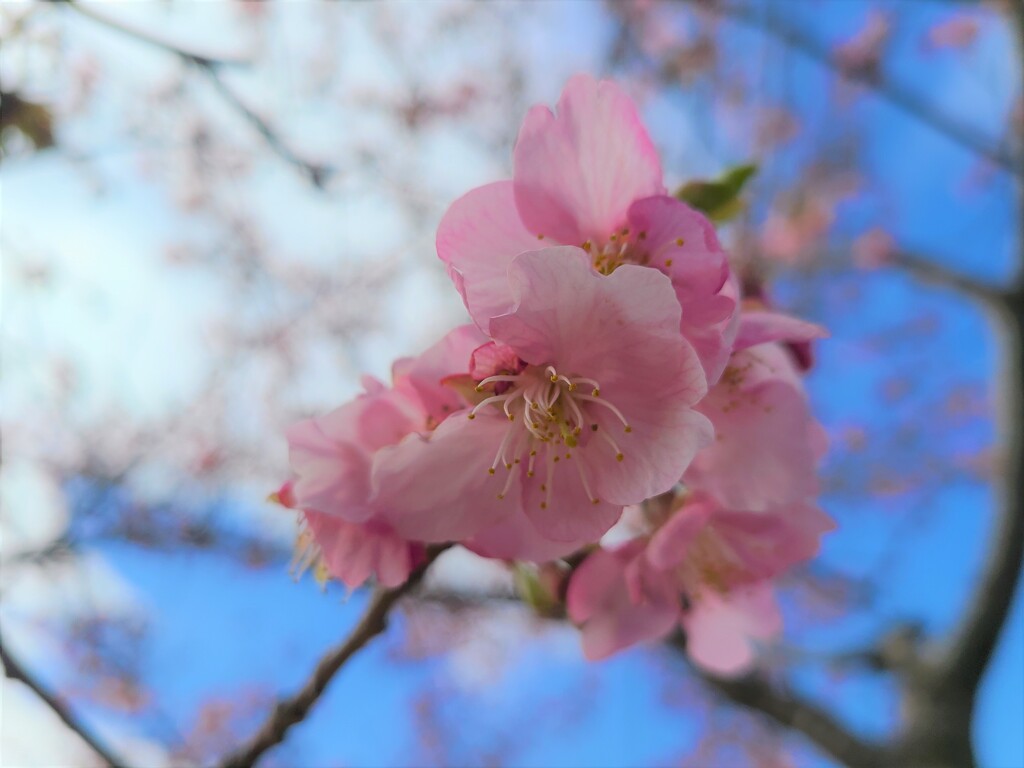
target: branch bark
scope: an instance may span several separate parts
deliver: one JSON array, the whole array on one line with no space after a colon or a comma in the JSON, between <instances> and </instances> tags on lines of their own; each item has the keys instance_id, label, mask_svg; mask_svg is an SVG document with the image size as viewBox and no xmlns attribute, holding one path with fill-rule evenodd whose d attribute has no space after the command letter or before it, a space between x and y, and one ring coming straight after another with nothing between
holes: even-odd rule
<instances>
[{"instance_id":1,"label":"branch bark","mask_svg":"<svg viewBox=\"0 0 1024 768\"><path fill-rule=\"evenodd\" d=\"M923 257L903 251L889 255L887 263L905 270L925 281L939 285L958 291L995 308L1001 308L1011 300L1011 294L1001 288L987 284L972 277L952 270L932 259Z\"/></svg>"},{"instance_id":2,"label":"branch bark","mask_svg":"<svg viewBox=\"0 0 1024 768\"><path fill-rule=\"evenodd\" d=\"M793 692L776 687L762 677L755 675L733 680L717 678L704 675L702 679L713 689L733 702L766 716L779 725L800 732L819 748L841 763L852 768L877 768L882 760L882 753L879 748L857 737L843 724L828 712L805 700Z\"/></svg>"},{"instance_id":3,"label":"branch bark","mask_svg":"<svg viewBox=\"0 0 1024 768\"><path fill-rule=\"evenodd\" d=\"M71 711L57 696L47 690L11 653L5 641L0 636L0 660L4 668L4 673L7 678L21 682L36 694L60 719L66 726L83 740L101 759L107 768L121 768L127 764L112 753Z\"/></svg>"},{"instance_id":4,"label":"branch bark","mask_svg":"<svg viewBox=\"0 0 1024 768\"><path fill-rule=\"evenodd\" d=\"M251 740L221 760L220 768L248 768L256 763L264 753L284 740L290 728L304 719L344 664L370 641L386 629L388 614L397 602L421 582L429 566L449 545L433 547L428 553L427 559L410 577L405 583L395 588L376 591L358 624L343 643L324 656L300 691L290 697L280 700L267 720Z\"/></svg>"}]
</instances>

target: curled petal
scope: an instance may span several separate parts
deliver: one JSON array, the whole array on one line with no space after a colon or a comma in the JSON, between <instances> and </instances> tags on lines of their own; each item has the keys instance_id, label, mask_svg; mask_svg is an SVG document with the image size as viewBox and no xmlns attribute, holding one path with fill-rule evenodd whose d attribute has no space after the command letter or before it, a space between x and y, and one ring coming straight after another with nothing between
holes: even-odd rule
<instances>
[{"instance_id":1,"label":"curled petal","mask_svg":"<svg viewBox=\"0 0 1024 768\"><path fill-rule=\"evenodd\" d=\"M761 310L744 311L740 320L739 331L734 346L734 351L739 351L757 345L775 341L784 341L792 343L802 343L825 337L829 334L823 327L785 314Z\"/></svg>"},{"instance_id":2,"label":"curled petal","mask_svg":"<svg viewBox=\"0 0 1024 768\"><path fill-rule=\"evenodd\" d=\"M536 236L530 233L522 223L515 205L512 181L502 181L476 188L454 202L441 220L436 241L438 255L445 264L474 322L487 332L490 318L508 311L513 303L507 277L508 264L520 252L536 249L540 244Z\"/></svg>"}]
</instances>

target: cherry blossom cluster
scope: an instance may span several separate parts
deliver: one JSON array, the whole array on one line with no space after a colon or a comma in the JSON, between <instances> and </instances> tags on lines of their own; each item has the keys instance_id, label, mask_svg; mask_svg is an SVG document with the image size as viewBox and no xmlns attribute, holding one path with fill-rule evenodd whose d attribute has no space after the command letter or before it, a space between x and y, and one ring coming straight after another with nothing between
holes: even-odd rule
<instances>
[{"instance_id":1,"label":"cherry blossom cluster","mask_svg":"<svg viewBox=\"0 0 1024 768\"><path fill-rule=\"evenodd\" d=\"M715 673L737 673L750 667L758 647L781 630L772 580L815 553L832 521L813 505L824 438L800 381L811 340L824 334L819 327L772 311L758 297L744 297L709 218L667 193L657 153L629 97L614 83L578 75L567 84L555 111L537 105L528 112L515 145L513 178L474 189L453 203L438 226L437 250L471 317L418 357L395 362L390 386L367 378L364 393L328 414L300 422L287 431L293 477L278 493L281 503L301 511L306 560L353 589L371 577L386 587L404 583L431 543L456 542L484 557L538 563L562 562L563 582L555 596L582 631L584 653L592 660L683 628L692 660Z\"/></svg>"}]
</instances>

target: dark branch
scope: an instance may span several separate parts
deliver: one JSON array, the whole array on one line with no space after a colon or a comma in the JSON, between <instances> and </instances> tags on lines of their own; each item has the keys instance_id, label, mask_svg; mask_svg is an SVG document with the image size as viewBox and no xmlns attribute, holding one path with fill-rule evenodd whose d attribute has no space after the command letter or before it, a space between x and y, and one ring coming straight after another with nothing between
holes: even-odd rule
<instances>
[{"instance_id":1,"label":"dark branch","mask_svg":"<svg viewBox=\"0 0 1024 768\"><path fill-rule=\"evenodd\" d=\"M20 681L35 693L60 719L67 727L81 738L102 760L104 764L110 768L119 768L128 765L113 754L83 723L79 721L67 706L57 697L40 684L10 652L2 637L0 637L0 661L3 665L5 676L10 679Z\"/></svg>"},{"instance_id":2,"label":"dark branch","mask_svg":"<svg viewBox=\"0 0 1024 768\"><path fill-rule=\"evenodd\" d=\"M72 0L59 0L66 5L86 17L147 44L174 55L203 74L223 99L251 125L271 151L280 158L300 171L317 189L322 189L335 171L330 167L313 163L300 157L287 145L270 125L247 105L240 98L224 81L222 71L225 67L245 64L243 60L217 58L184 48L151 34L97 12Z\"/></svg>"},{"instance_id":3,"label":"dark branch","mask_svg":"<svg viewBox=\"0 0 1024 768\"><path fill-rule=\"evenodd\" d=\"M1011 607L1024 562L1024 422L1024 294L1018 293L1004 313L1003 354L1004 368L1001 379L1000 410L995 419L1001 433L1001 467L1003 480L997 503L999 509L991 535L991 542L977 586L967 605L966 613L951 638L937 669L938 684L973 692L990 660Z\"/></svg>"},{"instance_id":4,"label":"dark branch","mask_svg":"<svg viewBox=\"0 0 1024 768\"><path fill-rule=\"evenodd\" d=\"M937 666L937 684L950 691L968 692L972 697L990 661L1012 606L1024 566L1024 182L1017 185L1019 256L1013 290L1009 292L999 314L1002 326L1000 388L995 420L999 434L1002 484L998 491L997 514L978 584L968 602L965 615L951 634ZM1024 5L1013 2L1010 19L1016 41L1018 61L1024 62Z\"/></svg>"},{"instance_id":5,"label":"dark branch","mask_svg":"<svg viewBox=\"0 0 1024 768\"><path fill-rule=\"evenodd\" d=\"M421 581L428 567L448 546L444 545L433 548L428 554L427 561L416 570L405 583L396 588L376 591L360 621L345 641L322 658L301 690L289 698L280 700L267 720L251 740L229 755L220 764L221 768L247 768L254 765L266 751L283 741L290 727L302 721L321 696L329 683L346 662L375 637L386 629L388 615L393 606Z\"/></svg>"},{"instance_id":6,"label":"dark branch","mask_svg":"<svg viewBox=\"0 0 1024 768\"><path fill-rule=\"evenodd\" d=\"M852 768L876 768L883 761L880 749L866 743L855 736L831 715L792 692L778 689L762 677L752 676L731 680L702 676L709 686L733 702L765 715L778 724L801 733L822 750L843 764Z\"/></svg>"},{"instance_id":7,"label":"dark branch","mask_svg":"<svg viewBox=\"0 0 1024 768\"><path fill-rule=\"evenodd\" d=\"M812 60L834 71L845 79L867 86L887 102L997 166L1018 177L1024 178L1024 157L1014 155L1006 145L981 133L972 125L939 111L926 99L910 88L890 78L885 78L874 69L852 66L843 60L814 36L758 5L710 2L706 0L682 0L717 15L723 16L772 36Z\"/></svg>"},{"instance_id":8,"label":"dark branch","mask_svg":"<svg viewBox=\"0 0 1024 768\"><path fill-rule=\"evenodd\" d=\"M797 731L839 762L852 768L877 768L883 757L878 748L861 740L831 714L793 692L776 687L756 673L737 679L725 679L697 672L701 679L712 689L732 702L766 716L779 725ZM668 641L672 647L685 653L685 637L679 632Z\"/></svg>"},{"instance_id":9,"label":"dark branch","mask_svg":"<svg viewBox=\"0 0 1024 768\"><path fill-rule=\"evenodd\" d=\"M245 61L241 59L231 59L210 56L178 45L136 27L97 12L93 8L79 4L74 0L58 0L82 15L91 19L111 29L115 30L146 44L172 54L186 61L214 68L244 65Z\"/></svg>"},{"instance_id":10,"label":"dark branch","mask_svg":"<svg viewBox=\"0 0 1024 768\"><path fill-rule=\"evenodd\" d=\"M951 270L934 260L905 252L898 252L889 256L887 263L903 269L928 282L934 283L966 294L988 305L1003 306L1010 300L1009 294L1002 289L987 284L967 275Z\"/></svg>"}]
</instances>

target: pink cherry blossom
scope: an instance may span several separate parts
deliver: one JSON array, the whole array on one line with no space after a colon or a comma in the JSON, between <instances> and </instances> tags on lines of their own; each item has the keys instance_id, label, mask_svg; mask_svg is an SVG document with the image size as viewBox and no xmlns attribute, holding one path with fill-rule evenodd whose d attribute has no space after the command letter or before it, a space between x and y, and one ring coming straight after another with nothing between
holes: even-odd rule
<instances>
[{"instance_id":1,"label":"pink cherry blossom","mask_svg":"<svg viewBox=\"0 0 1024 768\"><path fill-rule=\"evenodd\" d=\"M604 658L635 643L664 637L679 625L686 631L688 655L701 667L716 674L733 675L746 671L754 661L757 645L772 640L781 630L781 623L769 581L817 552L820 536L834 526L831 519L809 504L763 512L736 512L722 508L709 497L695 495L650 537L639 537L614 549L594 551L573 574L566 594L569 617L582 626L583 649L588 659Z\"/></svg>"},{"instance_id":2,"label":"pink cherry blossom","mask_svg":"<svg viewBox=\"0 0 1024 768\"><path fill-rule=\"evenodd\" d=\"M486 339L472 326L462 326L451 332L419 357L399 360L394 367L394 386L390 388L371 378L364 378L365 393L325 415L299 422L288 429L289 455L295 478L293 492L299 508L337 515L352 522L363 522L378 512L370 501L370 469L375 456L381 448L396 443L412 432L432 428L450 412L463 408L466 404L455 390L444 386L444 377L467 372L472 351Z\"/></svg>"},{"instance_id":3,"label":"pink cherry blossom","mask_svg":"<svg viewBox=\"0 0 1024 768\"><path fill-rule=\"evenodd\" d=\"M387 524L374 520L363 523L351 523L337 516L309 510L300 510L306 527L299 541L299 556L304 566L315 564L324 569L328 575L339 580L351 589L357 588L372 576L384 587L394 587L405 582L411 572L423 559L425 551L423 545L406 541L395 535ZM286 507L295 508L296 501L291 482L287 482L276 494L277 500Z\"/></svg>"},{"instance_id":4,"label":"pink cherry blossom","mask_svg":"<svg viewBox=\"0 0 1024 768\"><path fill-rule=\"evenodd\" d=\"M472 352L486 340L473 325L457 328L420 356L397 361L393 370L394 384L391 388L372 378L364 379L364 393L328 414L296 423L287 432L294 480L284 485L278 495L283 504L303 511L312 557L323 563L329 574L353 588L375 574L379 582L389 587L403 582L422 554L423 546L397 534L390 519L394 512L376 502L371 483L372 466L381 449L415 432L429 432L449 414L467 405L456 389L446 386L446 378L468 371Z\"/></svg>"},{"instance_id":5,"label":"pink cherry blossom","mask_svg":"<svg viewBox=\"0 0 1024 768\"><path fill-rule=\"evenodd\" d=\"M582 75L569 80L554 113L545 106L535 106L528 112L515 147L513 179L476 188L454 203L440 223L436 246L474 321L489 333L491 320L515 306L507 268L518 254L543 246L575 245L588 252L593 268L607 275L625 263L652 267L670 276L682 309L679 328L696 349L709 381L715 382L725 364L736 329L738 292L712 224L701 214L665 193L659 158L631 100L616 84Z\"/></svg>"},{"instance_id":6,"label":"pink cherry blossom","mask_svg":"<svg viewBox=\"0 0 1024 768\"><path fill-rule=\"evenodd\" d=\"M679 333L680 309L669 279L657 271L627 265L606 276L595 271L587 254L579 248L561 247L520 254L507 270L514 310L489 322L493 344L474 355L479 373L491 373L476 385L481 400L470 410L451 415L430 434L414 434L380 452L372 474L379 504L395 511L388 518L402 536L426 541L457 540L471 537L521 511L542 538L556 542L596 541L619 517L623 506L671 489L698 449L710 439L710 423L692 408L707 390L704 375L696 355Z\"/></svg>"},{"instance_id":7,"label":"pink cherry blossom","mask_svg":"<svg viewBox=\"0 0 1024 768\"><path fill-rule=\"evenodd\" d=\"M746 314L736 344L743 347L732 356L724 373L697 408L715 424L715 442L698 454L683 478L688 487L707 492L729 508L756 511L805 500L818 492L817 465L825 447L824 431L814 418L793 358L783 345L763 341L786 335L802 338L820 334L820 329L810 324L770 313L752 312L748 323Z\"/></svg>"}]
</instances>

